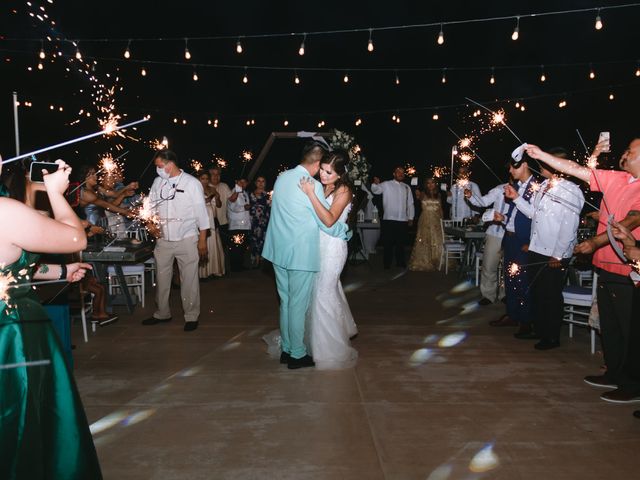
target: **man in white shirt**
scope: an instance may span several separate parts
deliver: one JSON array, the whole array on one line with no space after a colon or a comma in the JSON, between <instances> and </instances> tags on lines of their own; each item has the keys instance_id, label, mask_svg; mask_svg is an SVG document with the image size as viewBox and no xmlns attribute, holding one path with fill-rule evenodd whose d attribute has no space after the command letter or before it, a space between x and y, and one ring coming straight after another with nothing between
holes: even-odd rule
<instances>
[{"instance_id":1,"label":"man in white shirt","mask_svg":"<svg viewBox=\"0 0 640 480\"><path fill-rule=\"evenodd\" d=\"M489 305L504 296L504 284L501 285L500 292L498 291L499 277L498 267L502 256L502 242L505 230L504 225L499 222L491 221L486 231L486 235L484 241L481 276L480 281L480 289L483 297L479 302L480 305ZM493 213L506 214L505 206L504 189L507 183L496 186L485 195L481 197L475 196L469 188L464 191L465 197L473 206L480 207L493 207Z\"/></svg>"},{"instance_id":2,"label":"man in white shirt","mask_svg":"<svg viewBox=\"0 0 640 480\"><path fill-rule=\"evenodd\" d=\"M157 309L153 316L143 321L142 325L153 325L171 320L169 300L174 259L178 262L181 284L181 296L185 319L184 331L194 331L198 326L200 307L200 297L198 271L199 260L207 256L206 234L210 224L204 200L204 192L200 181L179 168L178 159L174 152L167 150L162 150L155 153L154 160L158 175L151 188L149 196L159 218L162 236L157 240L154 252L157 272L156 279L156 293Z\"/></svg>"},{"instance_id":3,"label":"man in white shirt","mask_svg":"<svg viewBox=\"0 0 640 480\"><path fill-rule=\"evenodd\" d=\"M573 250L577 242L577 231L580 221L580 215L584 202L583 193L575 183L557 176L551 168L542 163L540 173L546 178L539 186L530 204L518 195L512 196L517 208L528 217L532 219L531 238L529 245L529 269L534 330L542 338L534 347L539 350L548 350L559 346L559 338L563 317L563 290L566 278L566 268L569 260L573 255ZM549 152L559 158L567 158L566 151L559 149L554 149Z\"/></svg>"},{"instance_id":4,"label":"man in white shirt","mask_svg":"<svg viewBox=\"0 0 640 480\"><path fill-rule=\"evenodd\" d=\"M250 201L249 196L245 190L248 183L246 179L239 179L236 183L234 190L227 200L227 215L229 223L229 241L231 268L232 271L241 271L243 267L244 254L248 243L251 228L250 205Z\"/></svg>"},{"instance_id":5,"label":"man in white shirt","mask_svg":"<svg viewBox=\"0 0 640 480\"><path fill-rule=\"evenodd\" d=\"M396 265L401 268L406 268L405 253L404 249L408 239L408 228L412 225L414 216L414 201L410 187L403 183L405 176L403 167L396 167L393 173L394 179L382 183L378 177L374 177L371 190L375 195L383 194L383 209L382 232L384 251L384 268L388 270L391 266L392 256L395 248Z\"/></svg>"},{"instance_id":6,"label":"man in white shirt","mask_svg":"<svg viewBox=\"0 0 640 480\"><path fill-rule=\"evenodd\" d=\"M458 168L458 173L457 177L460 183L454 183L451 189L447 194L447 203L451 204L450 213L450 220L460 221L466 218L471 218L475 213L470 202L465 195L465 190L470 190L472 193L471 197L480 198L481 194L479 187L476 183L469 180L469 171L467 167L463 165Z\"/></svg>"}]
</instances>

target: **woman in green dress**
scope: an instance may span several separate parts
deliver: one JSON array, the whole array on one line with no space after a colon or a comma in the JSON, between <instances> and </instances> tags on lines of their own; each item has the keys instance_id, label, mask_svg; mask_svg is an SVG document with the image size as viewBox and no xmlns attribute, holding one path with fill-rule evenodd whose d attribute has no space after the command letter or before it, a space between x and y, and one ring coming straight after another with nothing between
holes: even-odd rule
<instances>
[{"instance_id":1,"label":"woman in green dress","mask_svg":"<svg viewBox=\"0 0 640 480\"><path fill-rule=\"evenodd\" d=\"M54 219L48 218L19 202L6 198L0 199L0 479L101 479L102 475L82 404L59 340L45 311L34 294L30 282L55 278L70 281L79 281L87 268L86 264L54 265L34 273L38 255L28 252L57 253L68 253L82 250L87 245L84 230L79 220L63 196L68 184L70 169L64 162L58 160L59 168L56 173L45 175L45 184Z\"/></svg>"}]
</instances>

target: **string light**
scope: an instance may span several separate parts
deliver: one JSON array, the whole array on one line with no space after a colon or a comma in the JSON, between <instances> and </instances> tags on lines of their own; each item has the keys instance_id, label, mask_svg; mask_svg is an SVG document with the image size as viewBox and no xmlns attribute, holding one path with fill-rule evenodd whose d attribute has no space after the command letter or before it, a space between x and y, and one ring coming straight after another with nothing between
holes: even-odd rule
<instances>
[{"instance_id":1,"label":"string light","mask_svg":"<svg viewBox=\"0 0 640 480\"><path fill-rule=\"evenodd\" d=\"M600 9L597 10L597 15L595 21L595 29L597 30L601 30L603 27L603 23L600 14Z\"/></svg>"},{"instance_id":2,"label":"string light","mask_svg":"<svg viewBox=\"0 0 640 480\"><path fill-rule=\"evenodd\" d=\"M355 126L359 126L363 123L362 122L361 118L358 117L355 121Z\"/></svg>"},{"instance_id":3,"label":"string light","mask_svg":"<svg viewBox=\"0 0 640 480\"><path fill-rule=\"evenodd\" d=\"M76 45L76 50L75 57L76 59L81 61L82 60L82 56L80 51L79 48L79 42L77 42Z\"/></svg>"},{"instance_id":4,"label":"string light","mask_svg":"<svg viewBox=\"0 0 640 480\"><path fill-rule=\"evenodd\" d=\"M143 66L141 69L141 76L145 77L147 74L146 68Z\"/></svg>"},{"instance_id":5,"label":"string light","mask_svg":"<svg viewBox=\"0 0 640 480\"><path fill-rule=\"evenodd\" d=\"M244 75L242 79L242 82L245 84L247 84L249 80L248 77L247 71L247 67L245 67L245 71Z\"/></svg>"},{"instance_id":6,"label":"string light","mask_svg":"<svg viewBox=\"0 0 640 480\"><path fill-rule=\"evenodd\" d=\"M541 71L540 80L541 82L545 82L546 80L546 76L544 68L544 65L541 65Z\"/></svg>"},{"instance_id":7,"label":"string light","mask_svg":"<svg viewBox=\"0 0 640 480\"><path fill-rule=\"evenodd\" d=\"M566 100L561 100L558 105L560 109L561 108L565 108L567 104Z\"/></svg>"},{"instance_id":8,"label":"string light","mask_svg":"<svg viewBox=\"0 0 640 480\"><path fill-rule=\"evenodd\" d=\"M608 97L610 101L611 100L614 100L615 98L614 94L612 93L610 93Z\"/></svg>"},{"instance_id":9,"label":"string light","mask_svg":"<svg viewBox=\"0 0 640 480\"><path fill-rule=\"evenodd\" d=\"M367 48L368 52L372 52L374 51L374 47L372 39L372 30L370 27L369 32L369 38Z\"/></svg>"},{"instance_id":10,"label":"string light","mask_svg":"<svg viewBox=\"0 0 640 480\"><path fill-rule=\"evenodd\" d=\"M441 83L444 84L447 82L446 75L446 69L445 67L442 71Z\"/></svg>"},{"instance_id":11,"label":"string light","mask_svg":"<svg viewBox=\"0 0 640 480\"><path fill-rule=\"evenodd\" d=\"M196 81L197 82L199 78L197 73L198 72L194 71L193 76L193 81Z\"/></svg>"},{"instance_id":12,"label":"string light","mask_svg":"<svg viewBox=\"0 0 640 480\"><path fill-rule=\"evenodd\" d=\"M437 39L437 44L439 45L443 45L445 40L443 30L443 24L440 25L440 30Z\"/></svg>"},{"instance_id":13,"label":"string light","mask_svg":"<svg viewBox=\"0 0 640 480\"><path fill-rule=\"evenodd\" d=\"M127 46L124 53L124 57L125 59L129 59L131 55L130 52L130 48L131 40L129 40L127 44Z\"/></svg>"},{"instance_id":14,"label":"string light","mask_svg":"<svg viewBox=\"0 0 640 480\"><path fill-rule=\"evenodd\" d=\"M43 63L41 62L39 62L37 66L38 70L43 70L44 66L43 68Z\"/></svg>"},{"instance_id":15,"label":"string light","mask_svg":"<svg viewBox=\"0 0 640 480\"><path fill-rule=\"evenodd\" d=\"M286 128L289 124L289 123L287 119L286 118L283 122L283 124Z\"/></svg>"},{"instance_id":16,"label":"string light","mask_svg":"<svg viewBox=\"0 0 640 480\"><path fill-rule=\"evenodd\" d=\"M514 41L518 40L519 36L519 30L520 20L520 16L516 17L516 25L513 32L511 37L513 41Z\"/></svg>"},{"instance_id":17,"label":"string light","mask_svg":"<svg viewBox=\"0 0 640 480\"><path fill-rule=\"evenodd\" d=\"M300 56L304 56L305 52L305 42L307 34L305 33L303 37L303 39L299 48L298 53Z\"/></svg>"},{"instance_id":18,"label":"string light","mask_svg":"<svg viewBox=\"0 0 640 480\"><path fill-rule=\"evenodd\" d=\"M188 39L185 39L185 49L184 56L186 60L190 60L192 57L190 52L188 48Z\"/></svg>"},{"instance_id":19,"label":"string light","mask_svg":"<svg viewBox=\"0 0 640 480\"><path fill-rule=\"evenodd\" d=\"M318 128L321 128L325 126L325 124L324 120L322 120L317 124Z\"/></svg>"},{"instance_id":20,"label":"string light","mask_svg":"<svg viewBox=\"0 0 640 480\"><path fill-rule=\"evenodd\" d=\"M524 104L523 103L520 107L520 109L523 113L526 109Z\"/></svg>"},{"instance_id":21,"label":"string light","mask_svg":"<svg viewBox=\"0 0 640 480\"><path fill-rule=\"evenodd\" d=\"M243 47L240 39L238 39L236 43L236 53L241 54L243 53Z\"/></svg>"},{"instance_id":22,"label":"string light","mask_svg":"<svg viewBox=\"0 0 640 480\"><path fill-rule=\"evenodd\" d=\"M43 42L41 42L41 48L39 54L39 58L41 59L45 59L46 55L44 49Z\"/></svg>"},{"instance_id":23,"label":"string light","mask_svg":"<svg viewBox=\"0 0 640 480\"><path fill-rule=\"evenodd\" d=\"M299 77L297 71L295 72L294 83L297 85L301 84L299 83L301 82Z\"/></svg>"},{"instance_id":24,"label":"string light","mask_svg":"<svg viewBox=\"0 0 640 480\"><path fill-rule=\"evenodd\" d=\"M640 64L639 64L636 69L635 74L636 77L640 77Z\"/></svg>"},{"instance_id":25,"label":"string light","mask_svg":"<svg viewBox=\"0 0 640 480\"><path fill-rule=\"evenodd\" d=\"M495 84L495 76L494 71L495 73L495 68L493 67L492 66L491 73L492 71L491 76L489 82L491 85Z\"/></svg>"},{"instance_id":26,"label":"string light","mask_svg":"<svg viewBox=\"0 0 640 480\"><path fill-rule=\"evenodd\" d=\"M345 73L344 78L343 76L343 81L345 84L349 82L349 78L348 73Z\"/></svg>"},{"instance_id":27,"label":"string light","mask_svg":"<svg viewBox=\"0 0 640 480\"><path fill-rule=\"evenodd\" d=\"M520 107L520 103L519 101L515 103L515 107L518 108Z\"/></svg>"},{"instance_id":28,"label":"string light","mask_svg":"<svg viewBox=\"0 0 640 480\"><path fill-rule=\"evenodd\" d=\"M432 119L435 121L439 120L439 116L437 112L433 114Z\"/></svg>"},{"instance_id":29,"label":"string light","mask_svg":"<svg viewBox=\"0 0 640 480\"><path fill-rule=\"evenodd\" d=\"M589 79L594 79L595 77L595 72L593 68L590 63Z\"/></svg>"},{"instance_id":30,"label":"string light","mask_svg":"<svg viewBox=\"0 0 640 480\"><path fill-rule=\"evenodd\" d=\"M395 78L395 83L396 85L400 85L400 80L397 72L396 71Z\"/></svg>"}]
</instances>

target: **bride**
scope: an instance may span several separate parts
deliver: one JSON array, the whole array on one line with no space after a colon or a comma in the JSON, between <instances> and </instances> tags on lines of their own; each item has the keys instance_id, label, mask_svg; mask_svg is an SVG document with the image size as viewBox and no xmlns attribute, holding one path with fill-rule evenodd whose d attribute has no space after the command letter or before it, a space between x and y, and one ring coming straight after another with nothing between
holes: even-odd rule
<instances>
[{"instance_id":1,"label":"bride","mask_svg":"<svg viewBox=\"0 0 640 480\"><path fill-rule=\"evenodd\" d=\"M340 276L347 258L347 242L338 238L332 237L320 230L320 270L316 277L316 282L307 316L307 342L317 368L322 369L340 369L354 366L357 359L357 351L351 347L349 339L358 333L340 281ZM315 194L312 179L301 179L301 188L310 199L314 209L320 219L329 228L337 222L346 222L352 206L352 193L346 168L349 157L345 150L335 150L321 161L319 176L324 188L325 199L331 209L326 208Z\"/></svg>"}]
</instances>

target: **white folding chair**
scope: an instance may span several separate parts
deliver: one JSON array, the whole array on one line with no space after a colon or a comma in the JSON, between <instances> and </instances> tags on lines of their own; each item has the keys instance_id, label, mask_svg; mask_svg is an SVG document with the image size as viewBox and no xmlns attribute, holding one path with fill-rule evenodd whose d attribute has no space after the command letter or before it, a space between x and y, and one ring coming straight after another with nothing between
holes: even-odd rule
<instances>
[{"instance_id":1,"label":"white folding chair","mask_svg":"<svg viewBox=\"0 0 640 480\"><path fill-rule=\"evenodd\" d=\"M144 308L145 304L145 264L137 264L133 265L126 265L122 266L123 273L126 285L139 299L142 307ZM110 295L112 295L121 288L115 269L113 266L108 266L108 291Z\"/></svg>"},{"instance_id":2,"label":"white folding chair","mask_svg":"<svg viewBox=\"0 0 640 480\"><path fill-rule=\"evenodd\" d=\"M439 270L441 270L444 263L445 268L445 274L448 274L449 260L457 260L461 262L463 259L466 248L465 244L462 241L454 239L450 236L446 235L444 230L445 226L462 226L462 221L446 220L441 220L441 228L443 244L443 248L440 261Z\"/></svg>"},{"instance_id":3,"label":"white folding chair","mask_svg":"<svg viewBox=\"0 0 640 480\"><path fill-rule=\"evenodd\" d=\"M479 251L475 253L475 286L479 286L480 280L480 273L482 269L483 252Z\"/></svg>"},{"instance_id":4,"label":"white folding chair","mask_svg":"<svg viewBox=\"0 0 640 480\"><path fill-rule=\"evenodd\" d=\"M589 321L589 316L593 302L596 297L597 281L597 274L593 272L593 279L591 287L567 285L563 290L564 312L564 316L563 320L569 324L569 337L573 338L573 326L577 325L586 327L590 329L591 345L591 354L595 354L595 329L590 326Z\"/></svg>"}]
</instances>

